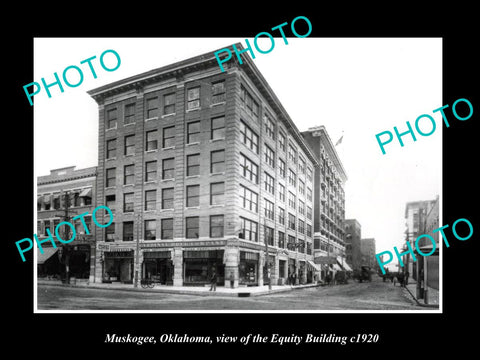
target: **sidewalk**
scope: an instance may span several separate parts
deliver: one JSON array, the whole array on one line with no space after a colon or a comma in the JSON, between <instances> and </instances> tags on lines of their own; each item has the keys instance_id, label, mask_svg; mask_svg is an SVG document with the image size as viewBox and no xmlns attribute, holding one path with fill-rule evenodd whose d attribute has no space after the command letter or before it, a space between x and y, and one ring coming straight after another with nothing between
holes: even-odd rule
<instances>
[{"instance_id":1,"label":"sidewalk","mask_svg":"<svg viewBox=\"0 0 480 360\"><path fill-rule=\"evenodd\" d=\"M417 284L415 280L413 279L409 279L408 282L409 282L407 286L406 287L407 290L419 306L434 308L439 308L439 291L430 287L428 289L428 303L426 304L424 300L425 299L417 299L416 295L417 293Z\"/></svg>"},{"instance_id":2,"label":"sidewalk","mask_svg":"<svg viewBox=\"0 0 480 360\"><path fill-rule=\"evenodd\" d=\"M217 286L216 291L209 291L211 285L205 286L181 286L157 285L153 288L142 288L139 283L136 289L133 284L109 283L98 283L78 282L75 284L64 284L56 280L48 280L38 279L37 285L48 285L70 287L74 287L93 288L107 290L117 290L143 292L158 293L183 294L205 296L221 296L244 297L249 297L265 295L274 293L278 293L307 288L320 286L320 284L308 284L291 286L289 285L278 286L273 284L271 291L268 285L262 286L256 286L248 287L244 286L233 288L221 286Z\"/></svg>"}]
</instances>

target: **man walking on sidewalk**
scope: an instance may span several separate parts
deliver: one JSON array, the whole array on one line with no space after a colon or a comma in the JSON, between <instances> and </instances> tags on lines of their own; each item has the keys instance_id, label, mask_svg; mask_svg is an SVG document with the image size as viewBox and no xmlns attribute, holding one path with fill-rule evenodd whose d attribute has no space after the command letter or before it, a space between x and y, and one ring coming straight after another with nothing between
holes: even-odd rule
<instances>
[{"instance_id":1,"label":"man walking on sidewalk","mask_svg":"<svg viewBox=\"0 0 480 360\"><path fill-rule=\"evenodd\" d=\"M211 277L211 287L209 291L216 291L217 279L217 274L215 270L214 269Z\"/></svg>"}]
</instances>

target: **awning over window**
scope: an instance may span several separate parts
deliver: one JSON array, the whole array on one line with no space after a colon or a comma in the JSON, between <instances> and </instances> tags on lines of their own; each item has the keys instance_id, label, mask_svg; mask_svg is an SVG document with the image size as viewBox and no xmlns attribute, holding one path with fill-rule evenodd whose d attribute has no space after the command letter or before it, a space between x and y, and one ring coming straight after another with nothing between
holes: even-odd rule
<instances>
[{"instance_id":1,"label":"awning over window","mask_svg":"<svg viewBox=\"0 0 480 360\"><path fill-rule=\"evenodd\" d=\"M339 265L335 263L336 264L332 264L333 269L336 271L342 271L342 269Z\"/></svg>"},{"instance_id":2,"label":"awning over window","mask_svg":"<svg viewBox=\"0 0 480 360\"><path fill-rule=\"evenodd\" d=\"M79 197L91 197L92 195L92 190L91 188L87 188L87 189L82 190L79 195Z\"/></svg>"},{"instance_id":3,"label":"awning over window","mask_svg":"<svg viewBox=\"0 0 480 360\"><path fill-rule=\"evenodd\" d=\"M39 251L41 250L37 248L37 264L43 264L52 256L57 252L58 248L48 247L50 248L43 248L43 254Z\"/></svg>"},{"instance_id":4,"label":"awning over window","mask_svg":"<svg viewBox=\"0 0 480 360\"><path fill-rule=\"evenodd\" d=\"M315 264L313 261L309 260L307 260L307 268L309 268L315 271L321 271L320 265Z\"/></svg>"},{"instance_id":5,"label":"awning over window","mask_svg":"<svg viewBox=\"0 0 480 360\"><path fill-rule=\"evenodd\" d=\"M345 260L343 260L343 262L341 257L337 257L337 263L346 271L353 271L350 266L349 266Z\"/></svg>"}]
</instances>

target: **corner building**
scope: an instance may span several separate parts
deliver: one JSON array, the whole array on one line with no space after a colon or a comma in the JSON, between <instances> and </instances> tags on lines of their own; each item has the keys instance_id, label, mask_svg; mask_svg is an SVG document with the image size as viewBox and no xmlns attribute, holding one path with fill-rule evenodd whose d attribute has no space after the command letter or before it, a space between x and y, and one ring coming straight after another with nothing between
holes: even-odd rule
<instances>
[{"instance_id":1,"label":"corner building","mask_svg":"<svg viewBox=\"0 0 480 360\"><path fill-rule=\"evenodd\" d=\"M97 205L107 205L114 213L114 224L104 229L96 227L97 248L95 282L121 281L129 284L137 279L149 278L164 285L202 285L208 282L213 271L217 272L219 285L234 283L234 287L267 284L305 283L314 281L316 266L313 261L313 174L318 162L276 96L250 58L242 55L243 65L235 59L223 65L226 70L222 73L212 52L141 74L89 91L99 106L99 148Z\"/></svg>"}]
</instances>

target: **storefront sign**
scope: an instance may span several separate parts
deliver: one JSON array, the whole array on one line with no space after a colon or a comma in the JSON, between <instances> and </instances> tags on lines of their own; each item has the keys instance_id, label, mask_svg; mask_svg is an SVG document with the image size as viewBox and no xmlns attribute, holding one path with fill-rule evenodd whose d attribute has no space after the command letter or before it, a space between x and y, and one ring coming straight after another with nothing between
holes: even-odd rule
<instances>
[{"instance_id":1,"label":"storefront sign","mask_svg":"<svg viewBox=\"0 0 480 360\"><path fill-rule=\"evenodd\" d=\"M97 250L110 251L110 244L105 244L97 243Z\"/></svg>"},{"instance_id":2,"label":"storefront sign","mask_svg":"<svg viewBox=\"0 0 480 360\"><path fill-rule=\"evenodd\" d=\"M105 259L106 258L132 258L133 256L133 250L131 251L116 251L104 252Z\"/></svg>"},{"instance_id":3,"label":"storefront sign","mask_svg":"<svg viewBox=\"0 0 480 360\"><path fill-rule=\"evenodd\" d=\"M171 257L171 252L169 251L147 251L143 253L144 260L145 259L153 258L160 259L170 259Z\"/></svg>"}]
</instances>

